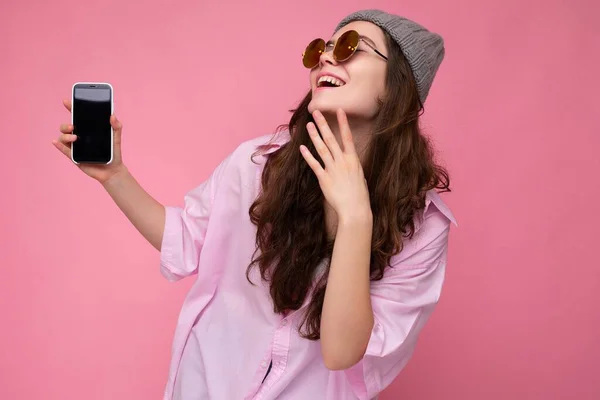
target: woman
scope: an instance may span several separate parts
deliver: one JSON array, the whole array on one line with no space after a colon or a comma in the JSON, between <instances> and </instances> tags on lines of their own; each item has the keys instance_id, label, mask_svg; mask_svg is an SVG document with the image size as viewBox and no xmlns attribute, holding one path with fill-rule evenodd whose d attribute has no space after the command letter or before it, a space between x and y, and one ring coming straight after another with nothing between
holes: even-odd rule
<instances>
[{"instance_id":1,"label":"woman","mask_svg":"<svg viewBox=\"0 0 600 400\"><path fill-rule=\"evenodd\" d=\"M196 273L198 278L185 300L174 339L172 361L164 399L373 399L394 380L411 356L418 336L438 299L444 278L449 227L454 218L435 190L449 191L449 179L445 170L434 163L431 148L419 129L419 116L435 74L444 56L443 38L408 20L376 10L367 10L348 15L338 26L330 42L315 40L307 47L302 61L309 71L311 89L294 113L287 128L243 143L214 170L210 178L186 195L184 208L162 206L139 186L123 164L120 151L121 124L113 115L110 120L115 131L115 160L110 166L79 166L86 174L100 181L124 213L151 244L161 251L161 271L171 282ZM69 157L73 126L64 123L56 147Z\"/></svg>"}]
</instances>

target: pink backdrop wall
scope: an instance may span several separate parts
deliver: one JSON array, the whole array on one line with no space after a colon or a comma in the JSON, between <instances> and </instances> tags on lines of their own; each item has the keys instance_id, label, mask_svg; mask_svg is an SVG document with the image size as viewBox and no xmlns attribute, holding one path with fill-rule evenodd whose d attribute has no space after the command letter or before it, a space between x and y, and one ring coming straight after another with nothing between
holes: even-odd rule
<instances>
[{"instance_id":1,"label":"pink backdrop wall","mask_svg":"<svg viewBox=\"0 0 600 400\"><path fill-rule=\"evenodd\" d=\"M0 3L0 110L3 141L0 147L2 274L0 280L0 399L160 399L165 382L172 335L181 303L192 280L169 285L158 273L158 253L134 230L98 184L83 175L50 145L61 122L69 120L60 100L69 97L72 83L81 80L107 80L115 86L115 111L124 124L124 159L139 181L163 203L181 204L183 193L203 180L215 165L242 140L269 132L283 121L307 88L307 73L299 63L303 46L316 35L328 36L340 17L359 7L379 7L417 19L446 38L447 56L432 90L424 121L452 175L454 192L446 197L461 225L452 231L447 283L439 307L423 334L414 359L382 399L600 399L600 306L599 218L596 208L600 194L598 148L600 144L598 2L441 0L304 2L96 1L63 0L54 2L28 1Z\"/></svg>"}]
</instances>

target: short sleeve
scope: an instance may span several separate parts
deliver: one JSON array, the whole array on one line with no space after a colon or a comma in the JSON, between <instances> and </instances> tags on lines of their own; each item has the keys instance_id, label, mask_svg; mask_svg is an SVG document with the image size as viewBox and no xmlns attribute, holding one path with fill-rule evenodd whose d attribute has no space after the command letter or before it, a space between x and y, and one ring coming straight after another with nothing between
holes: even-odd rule
<instances>
[{"instance_id":1,"label":"short sleeve","mask_svg":"<svg viewBox=\"0 0 600 400\"><path fill-rule=\"evenodd\" d=\"M447 218L437 210L427 217L417 235L411 241L410 248L391 259L390 266L381 280L371 282L371 300L374 316L374 325L365 355L361 361L344 372L357 398L366 400L374 398L396 378L407 363L413 352L419 335L439 299L445 274L447 251L448 235L450 224Z\"/></svg>"},{"instance_id":2,"label":"short sleeve","mask_svg":"<svg viewBox=\"0 0 600 400\"><path fill-rule=\"evenodd\" d=\"M191 275L197 273L200 256L208 226L215 196L227 166L232 156L230 155L222 161L207 179L197 187L185 194L183 207L167 206L166 211L163 238L161 247L160 266L161 273L167 280L174 282Z\"/></svg>"}]
</instances>

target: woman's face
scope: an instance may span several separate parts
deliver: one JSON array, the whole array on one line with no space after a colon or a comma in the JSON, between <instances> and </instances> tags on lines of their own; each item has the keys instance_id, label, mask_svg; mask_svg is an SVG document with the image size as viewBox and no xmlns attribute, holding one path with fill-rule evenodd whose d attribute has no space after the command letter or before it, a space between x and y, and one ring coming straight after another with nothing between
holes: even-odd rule
<instances>
[{"instance_id":1,"label":"woman's face","mask_svg":"<svg viewBox=\"0 0 600 400\"><path fill-rule=\"evenodd\" d=\"M324 113L335 113L338 108L342 108L351 119L372 120L378 111L378 99L382 98L385 92L385 85L387 62L365 43L366 41L387 57L388 55L383 32L378 26L369 22L356 21L350 23L339 30L329 42L325 52L321 56L319 64L310 71L310 82L312 93L312 99L308 107L309 113L318 110ZM332 53L333 45L340 36L348 30L355 30L365 39L360 41L355 54L347 61L339 63L334 60ZM323 76L329 76L336 79L337 87L323 86L320 82Z\"/></svg>"}]
</instances>

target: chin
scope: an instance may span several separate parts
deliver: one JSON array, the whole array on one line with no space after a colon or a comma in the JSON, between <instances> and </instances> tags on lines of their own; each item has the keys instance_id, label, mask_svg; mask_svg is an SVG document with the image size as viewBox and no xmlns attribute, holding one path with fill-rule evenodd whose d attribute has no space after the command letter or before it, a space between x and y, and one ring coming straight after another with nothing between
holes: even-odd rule
<instances>
[{"instance_id":1,"label":"chin","mask_svg":"<svg viewBox=\"0 0 600 400\"><path fill-rule=\"evenodd\" d=\"M324 114L329 113L334 113L335 115L336 110L340 108L344 109L348 108L341 102L336 102L328 99L328 100L320 98L313 98L308 106L308 110L311 114L315 111L318 110Z\"/></svg>"}]
</instances>

